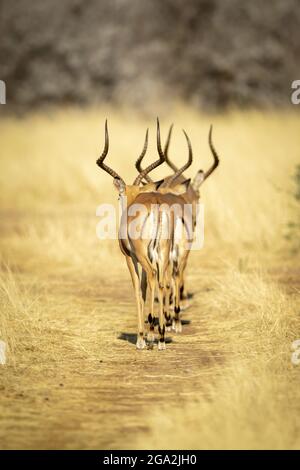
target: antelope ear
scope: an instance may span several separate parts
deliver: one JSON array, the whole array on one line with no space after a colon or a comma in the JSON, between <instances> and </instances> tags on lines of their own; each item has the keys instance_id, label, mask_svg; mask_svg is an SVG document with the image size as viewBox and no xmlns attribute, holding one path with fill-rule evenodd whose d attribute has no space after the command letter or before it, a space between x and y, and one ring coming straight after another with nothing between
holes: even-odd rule
<instances>
[{"instance_id":1,"label":"antelope ear","mask_svg":"<svg viewBox=\"0 0 300 470\"><path fill-rule=\"evenodd\" d=\"M183 194L183 193L187 192L189 186L191 181L191 179L189 178L178 185L178 192L179 194Z\"/></svg>"},{"instance_id":2,"label":"antelope ear","mask_svg":"<svg viewBox=\"0 0 300 470\"><path fill-rule=\"evenodd\" d=\"M191 180L189 179L186 180L173 187L172 188L171 192L172 190L175 194L180 195L186 193L187 191Z\"/></svg>"},{"instance_id":3,"label":"antelope ear","mask_svg":"<svg viewBox=\"0 0 300 470\"><path fill-rule=\"evenodd\" d=\"M160 180L154 183L156 191L160 186L161 186L164 181L164 179Z\"/></svg>"},{"instance_id":4,"label":"antelope ear","mask_svg":"<svg viewBox=\"0 0 300 470\"><path fill-rule=\"evenodd\" d=\"M203 183L204 179L204 174L203 170L199 170L193 180L192 185L195 190L198 190L201 184Z\"/></svg>"},{"instance_id":5,"label":"antelope ear","mask_svg":"<svg viewBox=\"0 0 300 470\"><path fill-rule=\"evenodd\" d=\"M189 184L190 186L191 178L190 178L181 183L181 185L185 186L186 189L188 189Z\"/></svg>"},{"instance_id":6,"label":"antelope ear","mask_svg":"<svg viewBox=\"0 0 300 470\"><path fill-rule=\"evenodd\" d=\"M113 182L115 187L119 193L119 194L123 194L125 191L125 183L119 178L114 178Z\"/></svg>"}]
</instances>

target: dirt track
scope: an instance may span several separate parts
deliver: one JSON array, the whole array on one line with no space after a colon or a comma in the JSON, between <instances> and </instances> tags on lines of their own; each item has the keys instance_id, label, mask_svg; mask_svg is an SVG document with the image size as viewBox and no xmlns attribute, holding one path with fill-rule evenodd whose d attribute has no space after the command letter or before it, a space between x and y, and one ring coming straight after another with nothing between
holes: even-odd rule
<instances>
[{"instance_id":1,"label":"dirt track","mask_svg":"<svg viewBox=\"0 0 300 470\"><path fill-rule=\"evenodd\" d=\"M47 327L42 326L40 333L25 350L21 364L7 367L3 372L6 380L1 388L1 401L4 406L1 423L1 448L118 448L130 443L134 445L136 432L146 429L143 418L162 406L180 408L187 400L199 398L203 392L203 384L214 368L225 360L213 338L214 333L210 327L210 317L201 306L206 295L211 295L209 284L202 271L191 271L189 288L195 293L192 306L183 313L184 329L182 335L168 334L169 342L166 351L160 353L157 349L140 351L135 350L136 315L131 283L124 261L120 256L121 269L117 275L112 267L109 278L100 272L98 278L84 274L80 277L69 274L40 275L38 282L34 284L35 295L47 302L48 309L43 315L43 322ZM24 285L33 283L26 273L18 273L18 280Z\"/></svg>"},{"instance_id":2,"label":"dirt track","mask_svg":"<svg viewBox=\"0 0 300 470\"><path fill-rule=\"evenodd\" d=\"M166 351L135 350L136 314L130 277L116 240L100 242L95 235L97 221L95 210L99 202L115 202L117 197L110 178L95 171L95 160L99 147L99 112L62 112L52 118L34 116L21 121L9 120L1 124L3 131L0 215L0 338L9 345L7 366L0 366L0 448L171 448L299 448L299 370L291 363L291 343L299 338L299 253L292 252L298 237L287 240L283 237L288 223L295 218L290 194L291 176L299 159L299 146L294 136L299 134L299 116L287 116L283 133L281 115L236 115L217 119L218 134L216 145L222 149L222 168L203 191L205 206L205 245L203 251L192 253L188 276L188 290L194 293L193 305L182 315L186 324L182 335L172 335ZM111 161L128 182L133 180L133 170L128 164L137 153L134 135L143 136L146 124L142 121L127 128L121 118L111 117L115 137ZM208 124L193 114L183 113L185 127L192 130L193 142L203 142L204 168L210 161L206 145ZM176 147L178 155L183 154L182 138ZM262 159L262 149L267 149L266 158ZM197 129L204 129L203 140ZM286 149L287 158L283 158L282 149ZM241 196L237 198L237 188L241 188Z\"/></svg>"}]
</instances>

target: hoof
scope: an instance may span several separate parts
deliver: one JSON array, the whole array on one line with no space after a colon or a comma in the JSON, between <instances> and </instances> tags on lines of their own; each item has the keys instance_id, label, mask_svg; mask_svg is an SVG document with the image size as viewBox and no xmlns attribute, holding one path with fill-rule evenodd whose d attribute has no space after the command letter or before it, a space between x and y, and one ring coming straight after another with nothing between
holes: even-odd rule
<instances>
[{"instance_id":1,"label":"hoof","mask_svg":"<svg viewBox=\"0 0 300 470\"><path fill-rule=\"evenodd\" d=\"M166 349L166 345L165 342L163 342L159 341L158 344L158 350L164 350Z\"/></svg>"},{"instance_id":2,"label":"hoof","mask_svg":"<svg viewBox=\"0 0 300 470\"><path fill-rule=\"evenodd\" d=\"M183 302L181 305L181 311L184 311L188 309L189 307L190 309L191 303L189 302Z\"/></svg>"},{"instance_id":3,"label":"hoof","mask_svg":"<svg viewBox=\"0 0 300 470\"><path fill-rule=\"evenodd\" d=\"M172 325L172 329L176 332L174 333L181 333L182 331L182 324L180 320L178 321L174 321Z\"/></svg>"},{"instance_id":4,"label":"hoof","mask_svg":"<svg viewBox=\"0 0 300 470\"><path fill-rule=\"evenodd\" d=\"M147 340L150 342L154 342L155 340L155 335L154 333L150 331L147 335Z\"/></svg>"},{"instance_id":5,"label":"hoof","mask_svg":"<svg viewBox=\"0 0 300 470\"><path fill-rule=\"evenodd\" d=\"M146 343L143 337L138 337L136 345L136 349L140 349L138 350L146 348Z\"/></svg>"}]
</instances>

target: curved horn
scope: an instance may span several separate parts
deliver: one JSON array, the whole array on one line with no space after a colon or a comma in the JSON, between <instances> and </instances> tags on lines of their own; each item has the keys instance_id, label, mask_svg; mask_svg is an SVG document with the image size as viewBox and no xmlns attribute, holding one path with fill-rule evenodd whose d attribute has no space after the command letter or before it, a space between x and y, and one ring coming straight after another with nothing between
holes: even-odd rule
<instances>
[{"instance_id":1,"label":"curved horn","mask_svg":"<svg viewBox=\"0 0 300 470\"><path fill-rule=\"evenodd\" d=\"M170 187L179 176L192 164L193 159L193 155L191 143L189 138L187 134L183 128L183 132L187 141L188 148L189 152L189 155L188 160L185 165L184 165L174 173L174 175L166 182L166 186L168 186ZM161 187L162 187L165 185L163 184Z\"/></svg>"},{"instance_id":2,"label":"curved horn","mask_svg":"<svg viewBox=\"0 0 300 470\"><path fill-rule=\"evenodd\" d=\"M211 124L209 132L209 143L210 149L212 153L214 158L214 162L210 168L204 173L204 176L203 181L208 178L211 174L217 167L219 164L219 157L216 151L212 142L212 130L213 126Z\"/></svg>"},{"instance_id":3,"label":"curved horn","mask_svg":"<svg viewBox=\"0 0 300 470\"><path fill-rule=\"evenodd\" d=\"M171 124L168 134L163 153L165 157L165 161L168 165L174 172L178 171L178 168L169 160L168 153L171 137L174 124ZM141 166L141 161L142 163L143 156L140 156L135 165L140 174L143 170ZM148 173L146 176L145 174L145 179L148 183L152 183L153 181L150 177Z\"/></svg>"},{"instance_id":4,"label":"curved horn","mask_svg":"<svg viewBox=\"0 0 300 470\"><path fill-rule=\"evenodd\" d=\"M147 129L145 142L143 150L141 154L137 160L135 164L135 166L139 173L140 173L144 170L141 167L141 163L145 155L147 149L148 143L148 133L149 129ZM145 175L145 178L148 183L151 183L153 180L147 175Z\"/></svg>"},{"instance_id":5,"label":"curved horn","mask_svg":"<svg viewBox=\"0 0 300 470\"><path fill-rule=\"evenodd\" d=\"M151 164L140 173L135 180L133 184L135 185L139 185L145 176L151 171L163 163L165 160L164 154L162 150L161 144L160 131L160 127L159 120L157 117L157 148L159 155L159 159L154 162Z\"/></svg>"},{"instance_id":6,"label":"curved horn","mask_svg":"<svg viewBox=\"0 0 300 470\"><path fill-rule=\"evenodd\" d=\"M126 184L124 180L112 169L105 164L103 162L107 155L109 147L109 139L107 123L107 119L106 118L105 125L105 142L104 149L101 156L100 156L96 162L98 166L108 173L114 178L116 178L120 180L125 184Z\"/></svg>"},{"instance_id":7,"label":"curved horn","mask_svg":"<svg viewBox=\"0 0 300 470\"><path fill-rule=\"evenodd\" d=\"M174 172L174 173L178 171L178 168L171 162L169 158L168 153L170 142L171 137L173 128L173 124L172 124L169 129L168 135L167 138L164 149L165 160L168 165Z\"/></svg>"}]
</instances>

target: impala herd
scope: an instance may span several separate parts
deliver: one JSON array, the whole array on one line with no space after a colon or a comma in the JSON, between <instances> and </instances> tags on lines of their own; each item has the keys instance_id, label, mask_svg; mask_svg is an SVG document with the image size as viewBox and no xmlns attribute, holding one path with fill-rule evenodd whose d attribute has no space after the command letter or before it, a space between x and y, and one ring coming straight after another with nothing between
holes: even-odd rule
<instances>
[{"instance_id":1,"label":"impala herd","mask_svg":"<svg viewBox=\"0 0 300 470\"><path fill-rule=\"evenodd\" d=\"M119 195L122 211L119 233L120 248L125 257L131 276L135 294L138 317L138 330L136 348L142 349L149 345L153 345L156 321L154 309L156 291L159 305L158 316L159 350L165 349L165 333L172 329L179 333L182 329L180 315L182 301L186 299L185 282L185 269L196 229L198 202L200 197L199 188L218 166L219 159L212 142L212 126L209 132L209 144L214 160L212 165L206 172L199 170L193 179L186 179L183 173L192 164L193 156L191 143L187 134L183 131L187 142L188 152L188 161L179 169L170 161L168 153L172 130L171 125L163 151L161 144L159 119L157 122L157 149L159 158L142 170L142 161L146 153L148 144L148 131L147 129L143 150L136 162L137 176L132 184L128 184L112 169L104 163L109 149L109 140L107 120L105 124L105 143L103 153L97 161L97 165L112 176ZM168 164L173 173L159 181L153 181L148 174L164 162ZM149 332L145 336L145 306L147 289L149 293L150 305L150 312L148 316Z\"/></svg>"}]
</instances>

